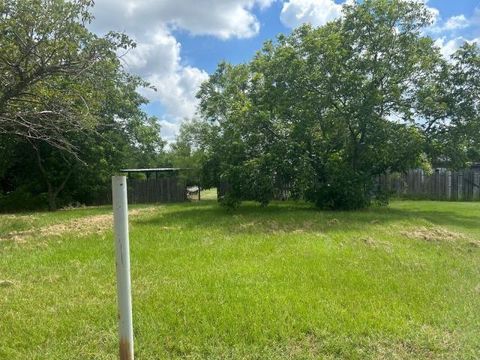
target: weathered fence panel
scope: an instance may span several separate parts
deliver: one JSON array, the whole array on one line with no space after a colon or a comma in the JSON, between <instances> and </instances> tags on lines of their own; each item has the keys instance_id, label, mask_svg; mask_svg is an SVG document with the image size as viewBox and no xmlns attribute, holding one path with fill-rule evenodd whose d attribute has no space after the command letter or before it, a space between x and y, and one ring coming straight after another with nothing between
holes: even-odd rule
<instances>
[{"instance_id":1,"label":"weathered fence panel","mask_svg":"<svg viewBox=\"0 0 480 360\"><path fill-rule=\"evenodd\" d=\"M377 183L378 187L383 190L388 191L399 197L418 199L442 200L457 201L480 201L480 169L468 169L456 171L444 170L437 170L430 174L426 173L420 169L416 169L403 173L390 173L377 177ZM292 196L288 186L274 188L274 200L287 200ZM220 199L228 193L230 187L228 183L224 182L217 186L218 199ZM244 193L244 200L250 199L249 195Z\"/></svg>"},{"instance_id":2,"label":"weathered fence panel","mask_svg":"<svg viewBox=\"0 0 480 360\"><path fill-rule=\"evenodd\" d=\"M292 198L291 188L290 184L285 184L279 185L277 184L273 189L273 200L288 200ZM231 189L231 185L226 182L220 182L217 186L217 199L222 199ZM250 194L246 193L243 196L242 200L250 200L253 198Z\"/></svg>"},{"instance_id":3,"label":"weathered fence panel","mask_svg":"<svg viewBox=\"0 0 480 360\"><path fill-rule=\"evenodd\" d=\"M158 203L181 202L186 201L185 183L178 179L173 177L166 177L168 178L150 179L143 180L133 179L128 181L129 190L128 195L128 200L130 204L143 203Z\"/></svg>"},{"instance_id":4,"label":"weathered fence panel","mask_svg":"<svg viewBox=\"0 0 480 360\"><path fill-rule=\"evenodd\" d=\"M469 201L476 201L480 200L480 171L470 169L455 171L438 170L431 174L426 174L423 170L417 169L401 174L396 173L380 176L378 180L380 186L383 190L390 191L399 197L420 198L436 200Z\"/></svg>"},{"instance_id":5,"label":"weathered fence panel","mask_svg":"<svg viewBox=\"0 0 480 360\"><path fill-rule=\"evenodd\" d=\"M164 177L166 178L134 179L128 179L128 204L162 203L183 202L187 200L185 182L175 177ZM109 192L99 198L96 202L97 205L109 204L112 201L110 192Z\"/></svg>"}]
</instances>

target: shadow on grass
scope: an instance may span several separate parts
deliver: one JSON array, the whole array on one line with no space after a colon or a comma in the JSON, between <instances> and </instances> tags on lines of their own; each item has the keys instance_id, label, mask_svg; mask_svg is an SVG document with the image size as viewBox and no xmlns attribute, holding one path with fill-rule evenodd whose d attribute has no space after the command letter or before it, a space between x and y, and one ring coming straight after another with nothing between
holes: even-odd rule
<instances>
[{"instance_id":1,"label":"shadow on grass","mask_svg":"<svg viewBox=\"0 0 480 360\"><path fill-rule=\"evenodd\" d=\"M166 211L148 219L141 219L134 220L134 224L150 225L166 227L180 227L184 229L194 229L200 227L205 230L233 233L269 233L277 231L290 232L300 231L307 232L327 232L341 230L359 231L374 225L387 225L397 223L407 222L411 225L417 223L423 227L429 222L434 226L453 226L467 230L474 230L479 228L479 216L467 214L468 209L454 209L457 211L435 210L424 210L416 205L410 209L400 209L392 207L372 207L367 209L355 211L322 211L305 202L274 202L267 207L262 207L256 204L247 202L234 211L229 211L219 206L216 201L205 201L205 202L176 205L172 208L167 205ZM449 205L442 204L442 208Z\"/></svg>"}]
</instances>

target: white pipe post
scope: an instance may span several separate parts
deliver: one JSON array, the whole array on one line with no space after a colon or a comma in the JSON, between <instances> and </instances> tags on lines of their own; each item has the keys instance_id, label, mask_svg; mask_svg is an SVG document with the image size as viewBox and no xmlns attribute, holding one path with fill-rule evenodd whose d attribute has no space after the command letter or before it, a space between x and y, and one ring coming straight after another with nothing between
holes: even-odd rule
<instances>
[{"instance_id":1,"label":"white pipe post","mask_svg":"<svg viewBox=\"0 0 480 360\"><path fill-rule=\"evenodd\" d=\"M120 360L134 360L133 341L132 304L131 297L130 260L129 242L128 219L127 182L125 176L112 176L112 192L114 219L114 228L116 251L116 267L117 289L119 328L119 338L120 336L119 348Z\"/></svg>"}]
</instances>

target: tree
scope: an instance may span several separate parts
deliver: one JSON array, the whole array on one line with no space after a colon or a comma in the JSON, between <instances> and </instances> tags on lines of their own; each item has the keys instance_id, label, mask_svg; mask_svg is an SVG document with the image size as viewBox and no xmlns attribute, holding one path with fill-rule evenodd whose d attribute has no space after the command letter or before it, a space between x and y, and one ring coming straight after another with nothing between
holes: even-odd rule
<instances>
[{"instance_id":1,"label":"tree","mask_svg":"<svg viewBox=\"0 0 480 360\"><path fill-rule=\"evenodd\" d=\"M97 121L97 109L105 99L104 86L110 86L119 73L120 65L116 51L122 48L127 49L135 44L123 34L111 33L99 38L85 27L92 18L89 10L93 2L89 0L59 1L31 0L5 0L0 6L0 47L2 51L0 58L0 70L2 86L0 90L0 134L13 135L27 139L43 141L54 147L74 153L75 148L68 138L69 133L92 129Z\"/></svg>"},{"instance_id":2,"label":"tree","mask_svg":"<svg viewBox=\"0 0 480 360\"><path fill-rule=\"evenodd\" d=\"M229 202L235 204L247 197L267 205L279 185L288 185L292 193L305 198L324 208L360 208L369 204L374 188L374 177L388 171L403 171L420 163L423 146L423 136L416 122L416 111L412 105L417 94L442 62L438 51L430 38L421 36L420 30L431 22L431 16L423 4L396 0L367 0L343 7L344 17L316 29L303 25L288 36L279 36L277 43L267 42L261 52L247 65L236 66L220 64L218 69L202 87L199 93L201 113L205 121L215 128L216 136L208 145L210 149L210 160L216 163L216 181L227 181L231 187Z\"/></svg>"},{"instance_id":3,"label":"tree","mask_svg":"<svg viewBox=\"0 0 480 360\"><path fill-rule=\"evenodd\" d=\"M127 51L136 45L125 35L112 32L100 38L86 28L92 17L90 11L93 1L87 0L57 1L37 0L7 0L0 4L0 46L2 50L0 57L0 146L7 147L14 154L5 167L8 173L3 176L13 179L10 183L22 184L34 192L40 192L37 182L29 184L35 166L46 191L50 210L56 209L58 195L76 179L77 189L69 189L69 195L82 199L99 185L105 186L106 174L110 174L122 164L153 163L162 151L164 144L159 135L160 128L156 119L148 117L139 107L147 101L135 91L148 83L124 71L118 54L122 51ZM27 175L17 166L16 159L22 153L24 164L30 164ZM83 181L79 185L78 177L89 174Z\"/></svg>"},{"instance_id":4,"label":"tree","mask_svg":"<svg viewBox=\"0 0 480 360\"><path fill-rule=\"evenodd\" d=\"M480 49L476 43L466 43L452 55L449 62L445 62L432 78L429 85L425 87L418 100L419 113L424 120L423 128L427 139L427 152L432 162L439 167L462 168L473 162L480 162L480 109Z\"/></svg>"}]
</instances>

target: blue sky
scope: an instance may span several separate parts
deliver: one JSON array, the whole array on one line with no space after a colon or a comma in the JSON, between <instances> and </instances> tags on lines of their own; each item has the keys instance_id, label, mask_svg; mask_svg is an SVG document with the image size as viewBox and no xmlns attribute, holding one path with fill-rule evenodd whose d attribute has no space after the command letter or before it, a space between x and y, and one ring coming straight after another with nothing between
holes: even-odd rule
<instances>
[{"instance_id":1,"label":"blue sky","mask_svg":"<svg viewBox=\"0 0 480 360\"><path fill-rule=\"evenodd\" d=\"M240 63L249 61L252 57L262 46L265 41L275 38L280 33L289 33L291 29L283 25L279 17L282 7L282 2L275 2L267 9L262 9L255 8L253 12L260 23L260 29L257 35L244 39L233 38L228 40L224 40L211 36L194 36L185 31L174 32L175 37L182 45L182 51L183 59L188 63L194 66L204 69L210 73L214 71L218 63L223 60L233 63Z\"/></svg>"},{"instance_id":2,"label":"blue sky","mask_svg":"<svg viewBox=\"0 0 480 360\"><path fill-rule=\"evenodd\" d=\"M275 38L278 33L288 33L295 27L306 22L319 26L341 15L341 6L346 0L122 0L98 0L94 9L95 20L92 29L102 34L109 30L124 31L136 40L138 47L123 58L129 71L140 75L158 88L156 92L142 91L151 102L145 108L148 113L157 117L162 125L162 135L169 141L173 140L183 119L194 116L196 107L195 94L199 86L215 69L218 63L223 60L233 63L247 62L260 49L264 41ZM426 32L434 38L446 57L465 41L480 41L480 0L407 0L425 3L437 20Z\"/></svg>"}]
</instances>

